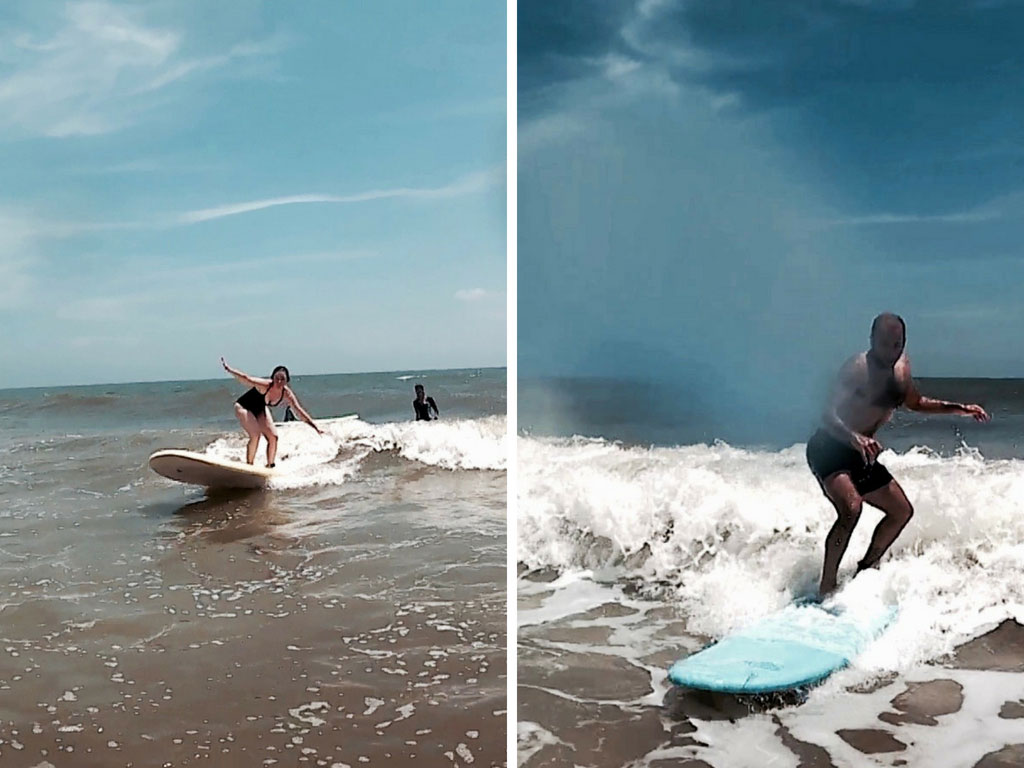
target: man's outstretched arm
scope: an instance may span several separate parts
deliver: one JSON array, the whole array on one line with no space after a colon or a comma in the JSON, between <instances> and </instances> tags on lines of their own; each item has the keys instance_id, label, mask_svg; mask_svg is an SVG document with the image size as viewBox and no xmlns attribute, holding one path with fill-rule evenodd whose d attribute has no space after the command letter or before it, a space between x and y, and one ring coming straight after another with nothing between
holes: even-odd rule
<instances>
[{"instance_id":1,"label":"man's outstretched arm","mask_svg":"<svg viewBox=\"0 0 1024 768\"><path fill-rule=\"evenodd\" d=\"M974 417L975 421L984 422L990 421L990 416L980 405L959 403L932 398L921 395L915 383L908 373L909 383L907 389L907 395L904 405L911 410L924 413L954 414Z\"/></svg>"}]
</instances>

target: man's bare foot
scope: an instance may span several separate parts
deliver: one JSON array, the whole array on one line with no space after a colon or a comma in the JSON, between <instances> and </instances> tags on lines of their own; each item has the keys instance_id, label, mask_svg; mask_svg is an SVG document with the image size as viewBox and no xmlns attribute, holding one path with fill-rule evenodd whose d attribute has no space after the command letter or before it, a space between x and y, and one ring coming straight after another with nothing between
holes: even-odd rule
<instances>
[{"instance_id":1,"label":"man's bare foot","mask_svg":"<svg viewBox=\"0 0 1024 768\"><path fill-rule=\"evenodd\" d=\"M863 571L869 569L879 569L880 564L877 560L873 562L868 563L864 560L858 562L857 567L855 572L855 576L859 574Z\"/></svg>"}]
</instances>

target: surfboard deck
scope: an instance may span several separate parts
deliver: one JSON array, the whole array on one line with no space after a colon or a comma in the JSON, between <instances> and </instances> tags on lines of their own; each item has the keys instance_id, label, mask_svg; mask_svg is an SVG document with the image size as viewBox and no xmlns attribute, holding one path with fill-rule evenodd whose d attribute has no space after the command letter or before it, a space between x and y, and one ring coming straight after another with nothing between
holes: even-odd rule
<instances>
[{"instance_id":1,"label":"surfboard deck","mask_svg":"<svg viewBox=\"0 0 1024 768\"><path fill-rule=\"evenodd\" d=\"M171 480L216 489L256 489L265 487L275 471L264 466L252 465L185 450L170 449L154 452L149 459L149 466L155 472ZM324 424L344 422L358 419L358 413L348 413L341 416L319 420ZM277 428L287 430L296 428L301 422L276 423Z\"/></svg>"},{"instance_id":2,"label":"surfboard deck","mask_svg":"<svg viewBox=\"0 0 1024 768\"><path fill-rule=\"evenodd\" d=\"M736 694L755 694L785 691L817 683L848 664L892 622L897 612L897 607L880 603L869 608L860 607L855 611L848 608L810 604L792 604L752 625L727 636L717 643L675 663L669 671L669 679L675 684L692 688Z\"/></svg>"},{"instance_id":3,"label":"surfboard deck","mask_svg":"<svg viewBox=\"0 0 1024 768\"><path fill-rule=\"evenodd\" d=\"M265 487L273 474L273 470L262 467L217 458L204 454L181 450L162 450L150 455L149 465L152 470L165 477L179 482L219 489L256 489Z\"/></svg>"}]
</instances>

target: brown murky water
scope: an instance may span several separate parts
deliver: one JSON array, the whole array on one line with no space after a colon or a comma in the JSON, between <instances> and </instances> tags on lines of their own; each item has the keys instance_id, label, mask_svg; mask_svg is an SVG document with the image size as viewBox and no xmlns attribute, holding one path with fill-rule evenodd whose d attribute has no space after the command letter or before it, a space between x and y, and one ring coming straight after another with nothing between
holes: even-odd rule
<instances>
[{"instance_id":1,"label":"brown murky water","mask_svg":"<svg viewBox=\"0 0 1024 768\"><path fill-rule=\"evenodd\" d=\"M506 764L505 473L492 470L453 470L423 465L386 451L358 456L358 470L339 483L208 498L202 492L165 481L145 469L145 458L165 437L132 437L124 446L131 469L85 472L66 446L46 448L48 459L23 452L10 461L0 512L0 765L25 766L351 766L400 764L498 766ZM339 461L357 461L342 450Z\"/></svg>"}]
</instances>

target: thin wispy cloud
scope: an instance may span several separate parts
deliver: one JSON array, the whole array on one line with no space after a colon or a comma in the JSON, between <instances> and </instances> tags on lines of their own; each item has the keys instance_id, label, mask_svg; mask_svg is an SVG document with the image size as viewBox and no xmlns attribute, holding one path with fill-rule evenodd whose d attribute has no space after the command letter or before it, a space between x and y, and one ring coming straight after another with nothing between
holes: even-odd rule
<instances>
[{"instance_id":1,"label":"thin wispy cloud","mask_svg":"<svg viewBox=\"0 0 1024 768\"><path fill-rule=\"evenodd\" d=\"M650 35L650 30L662 23L661 13L672 8L673 2L641 3L635 16L628 18L619 31L620 39L626 43L633 55L646 61L649 66L667 66L679 68L694 72L707 72L712 70L723 61L720 57L716 58L693 46L686 40L676 38L667 42Z\"/></svg>"},{"instance_id":2,"label":"thin wispy cloud","mask_svg":"<svg viewBox=\"0 0 1024 768\"><path fill-rule=\"evenodd\" d=\"M223 279L230 278L232 299L271 296L280 291L280 284L267 277L284 271L309 270L322 271L325 266L373 256L375 252L359 249L302 253L286 253L272 256L201 264L146 267L152 258L144 256L122 262L123 278L109 282L103 295L87 297L74 296L60 303L55 315L64 321L91 323L125 321L132 317L151 313L155 308L174 315L182 306L181 285L189 285L188 304L203 305L223 300ZM255 279L238 282L237 275L251 275ZM142 290L137 289L141 283L152 287Z\"/></svg>"},{"instance_id":3,"label":"thin wispy cloud","mask_svg":"<svg viewBox=\"0 0 1024 768\"><path fill-rule=\"evenodd\" d=\"M165 164L153 159L141 159L100 166L75 168L67 170L71 174L82 175L128 174L133 173L150 173L166 170Z\"/></svg>"},{"instance_id":4,"label":"thin wispy cloud","mask_svg":"<svg viewBox=\"0 0 1024 768\"><path fill-rule=\"evenodd\" d=\"M826 226L859 226L946 223L978 223L990 221L1000 218L1002 214L995 211L972 211L959 213L941 214L905 214L883 213L861 216L851 216L826 220L821 222Z\"/></svg>"},{"instance_id":5,"label":"thin wispy cloud","mask_svg":"<svg viewBox=\"0 0 1024 768\"><path fill-rule=\"evenodd\" d=\"M32 260L3 253L4 245L0 241L0 312L13 309L26 304L28 295L33 288L35 282L31 275Z\"/></svg>"},{"instance_id":6,"label":"thin wispy cloud","mask_svg":"<svg viewBox=\"0 0 1024 768\"><path fill-rule=\"evenodd\" d=\"M236 60L264 56L279 52L284 46L285 38L281 37L258 43L248 42L234 45L224 54L186 60L161 73L135 91L139 94L155 91L191 75L220 68Z\"/></svg>"},{"instance_id":7,"label":"thin wispy cloud","mask_svg":"<svg viewBox=\"0 0 1024 768\"><path fill-rule=\"evenodd\" d=\"M517 135L517 149L519 154L528 154L551 143L573 139L585 133L592 124L578 115L567 112L560 112L554 114L541 116L521 123Z\"/></svg>"},{"instance_id":8,"label":"thin wispy cloud","mask_svg":"<svg viewBox=\"0 0 1024 768\"><path fill-rule=\"evenodd\" d=\"M8 51L9 74L0 78L0 131L55 137L87 136L113 132L138 122L157 102L153 95L181 80L225 66L238 59L263 55L277 47L277 43L239 43L224 53L202 56L186 55L184 36L178 31L147 24L139 8L116 7L106 2L79 2L66 5L57 30L50 35L37 39L21 31L0 41Z\"/></svg>"},{"instance_id":9,"label":"thin wispy cloud","mask_svg":"<svg viewBox=\"0 0 1024 768\"><path fill-rule=\"evenodd\" d=\"M139 347L141 343L141 338L122 335L90 335L71 337L68 341L68 346L77 350L88 350L95 349L107 352L112 349L123 349L127 347Z\"/></svg>"},{"instance_id":10,"label":"thin wispy cloud","mask_svg":"<svg viewBox=\"0 0 1024 768\"><path fill-rule=\"evenodd\" d=\"M28 303L30 294L36 284L32 273L38 256L37 242L34 225L24 211L8 208L0 208L0 312L17 308Z\"/></svg>"},{"instance_id":11,"label":"thin wispy cloud","mask_svg":"<svg viewBox=\"0 0 1024 768\"><path fill-rule=\"evenodd\" d=\"M210 172L225 168L223 164L194 162L168 157L155 157L128 160L100 165L85 165L65 169L67 173L78 176L146 174L180 175Z\"/></svg>"},{"instance_id":12,"label":"thin wispy cloud","mask_svg":"<svg viewBox=\"0 0 1024 768\"><path fill-rule=\"evenodd\" d=\"M901 213L881 212L875 214L842 216L820 221L819 224L826 227L843 227L927 224L970 224L991 222L1024 212L1024 193L1011 192L966 210L934 214L906 212Z\"/></svg>"},{"instance_id":13,"label":"thin wispy cloud","mask_svg":"<svg viewBox=\"0 0 1024 768\"><path fill-rule=\"evenodd\" d=\"M366 123L374 125L384 124L388 125L407 124L411 121L420 124L428 122L440 122L469 117L504 115L508 106L505 96L500 97L468 101L462 101L444 105L426 104L413 104L376 112L365 116Z\"/></svg>"},{"instance_id":14,"label":"thin wispy cloud","mask_svg":"<svg viewBox=\"0 0 1024 768\"><path fill-rule=\"evenodd\" d=\"M916 317L921 320L934 321L938 320L959 323L969 323L984 320L1007 319L1007 308L1003 306L979 305L967 305L965 306L944 308L932 310L923 310L918 312Z\"/></svg>"},{"instance_id":15,"label":"thin wispy cloud","mask_svg":"<svg viewBox=\"0 0 1024 768\"><path fill-rule=\"evenodd\" d=\"M503 323L490 316L504 301L464 304L451 297L458 287L503 287L505 153L506 21L503 7L486 3L436 8L401 2L406 25L397 26L373 4L106 0L4 0L0 17L0 305L0 350L5 386L216 376L220 351L260 359L278 348L298 370L378 370L501 361L506 335ZM397 279L439 259L467 280L426 295L415 280ZM379 310L384 301L388 316L365 334L324 333L324 329L351 327ZM442 340L427 350L408 343L408 327ZM474 323L452 329L468 312Z\"/></svg>"},{"instance_id":16,"label":"thin wispy cloud","mask_svg":"<svg viewBox=\"0 0 1024 768\"><path fill-rule=\"evenodd\" d=\"M454 297L458 300L465 302L479 302L497 295L493 292L477 287L479 288L461 289L456 291Z\"/></svg>"},{"instance_id":17,"label":"thin wispy cloud","mask_svg":"<svg viewBox=\"0 0 1024 768\"><path fill-rule=\"evenodd\" d=\"M354 249L303 253L286 253L272 256L186 266L179 263L142 272L143 263L132 267L133 280L144 279L152 283L170 282L175 283L194 283L198 284L221 275L256 274L265 274L286 269L292 271L302 269L321 269L326 266L355 260L371 258L377 254L369 249Z\"/></svg>"},{"instance_id":18,"label":"thin wispy cloud","mask_svg":"<svg viewBox=\"0 0 1024 768\"><path fill-rule=\"evenodd\" d=\"M162 286L153 289L139 290L131 293L120 291L110 294L70 300L60 305L56 311L56 318L66 321L87 324L121 322L136 318L144 318L157 324L166 322L168 318L191 315L196 307L208 308L222 302L224 297L224 286L219 283L205 284L201 281L191 281L186 305L183 300L179 283L166 283ZM261 277L252 282L231 285L231 295L233 299L262 299L273 296L279 292L279 284Z\"/></svg>"},{"instance_id":19,"label":"thin wispy cloud","mask_svg":"<svg viewBox=\"0 0 1024 768\"><path fill-rule=\"evenodd\" d=\"M375 190L349 195L303 194L278 197L230 204L186 212L176 218L175 224L193 224L280 206L303 204L338 204L357 203L388 199L402 199L425 200L449 198L475 193L500 183L504 178L504 167L467 175L443 187L427 188L406 187Z\"/></svg>"},{"instance_id":20,"label":"thin wispy cloud","mask_svg":"<svg viewBox=\"0 0 1024 768\"><path fill-rule=\"evenodd\" d=\"M92 324L102 322L111 322L127 319L134 309L141 309L150 303L152 296L138 295L101 296L78 299L61 305L56 309L56 315L58 319L79 323Z\"/></svg>"},{"instance_id":21,"label":"thin wispy cloud","mask_svg":"<svg viewBox=\"0 0 1024 768\"><path fill-rule=\"evenodd\" d=\"M347 195L303 194L230 204L180 213L161 215L149 220L101 221L96 222L65 220L55 217L45 217L20 211L0 211L0 224L5 224L6 232L0 236L0 257L5 242L13 254L15 242L67 239L85 234L118 231L133 231L156 230L192 225L227 217L283 206L305 204L350 204L389 199L438 200L458 197L484 191L504 182L505 167L496 167L466 175L449 184L438 187L381 189ZM355 258L367 255L366 251L346 251L343 258ZM124 172L143 170L147 165L123 167Z\"/></svg>"},{"instance_id":22,"label":"thin wispy cloud","mask_svg":"<svg viewBox=\"0 0 1024 768\"><path fill-rule=\"evenodd\" d=\"M607 55L604 60L604 73L607 78L613 80L620 79L629 74L634 72L642 66L641 62L635 59L613 53Z\"/></svg>"}]
</instances>

